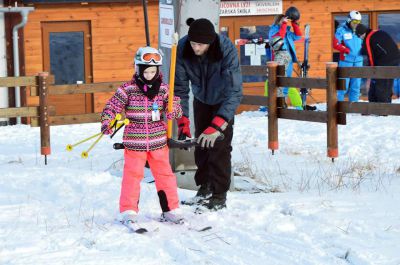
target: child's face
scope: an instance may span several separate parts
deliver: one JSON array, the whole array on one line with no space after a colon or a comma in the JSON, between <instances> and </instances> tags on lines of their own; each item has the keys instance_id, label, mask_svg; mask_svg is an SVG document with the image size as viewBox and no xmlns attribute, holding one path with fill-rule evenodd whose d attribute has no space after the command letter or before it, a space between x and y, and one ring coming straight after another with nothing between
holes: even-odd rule
<instances>
[{"instance_id":1,"label":"child's face","mask_svg":"<svg viewBox=\"0 0 400 265\"><path fill-rule=\"evenodd\" d=\"M144 78L149 81L153 79L157 72L157 68L156 66L152 66L147 68L146 68L143 73Z\"/></svg>"}]
</instances>

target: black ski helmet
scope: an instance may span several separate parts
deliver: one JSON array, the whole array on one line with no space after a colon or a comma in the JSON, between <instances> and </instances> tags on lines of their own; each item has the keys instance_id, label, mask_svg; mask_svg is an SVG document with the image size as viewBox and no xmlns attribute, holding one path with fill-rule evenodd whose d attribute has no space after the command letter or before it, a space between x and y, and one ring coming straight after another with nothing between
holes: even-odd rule
<instances>
[{"instance_id":1,"label":"black ski helmet","mask_svg":"<svg viewBox=\"0 0 400 265\"><path fill-rule=\"evenodd\" d=\"M300 13L298 9L296 7L292 6L288 8L285 13L285 16L294 21L299 20L300 18Z\"/></svg>"}]
</instances>

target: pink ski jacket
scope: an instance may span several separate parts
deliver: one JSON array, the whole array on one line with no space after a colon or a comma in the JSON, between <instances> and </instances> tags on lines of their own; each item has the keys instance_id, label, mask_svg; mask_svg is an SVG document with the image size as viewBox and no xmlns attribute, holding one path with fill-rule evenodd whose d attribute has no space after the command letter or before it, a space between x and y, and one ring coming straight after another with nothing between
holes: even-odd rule
<instances>
[{"instance_id":1,"label":"pink ski jacket","mask_svg":"<svg viewBox=\"0 0 400 265\"><path fill-rule=\"evenodd\" d=\"M123 135L123 143L126 149L137 151L152 151L165 147L167 142L166 130L167 126L163 116L166 115L168 119L179 119L182 115L182 110L179 97L174 97L173 112L167 114L168 96L168 85L163 83L161 85L158 94L151 100L145 96L133 79L119 87L113 96L106 104L101 116L101 120L102 124L108 123L119 113L125 111L125 116L129 119L130 123L125 127ZM152 121L152 112L154 107L157 107L161 116L159 121Z\"/></svg>"}]
</instances>

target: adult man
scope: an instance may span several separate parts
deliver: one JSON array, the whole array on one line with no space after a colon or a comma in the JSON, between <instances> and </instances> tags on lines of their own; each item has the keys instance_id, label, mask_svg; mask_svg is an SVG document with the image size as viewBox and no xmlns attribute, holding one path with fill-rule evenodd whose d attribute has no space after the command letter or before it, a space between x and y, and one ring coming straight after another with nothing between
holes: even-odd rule
<instances>
[{"instance_id":1,"label":"adult man","mask_svg":"<svg viewBox=\"0 0 400 265\"><path fill-rule=\"evenodd\" d=\"M193 203L200 204L212 210L217 210L226 207L226 195L231 182L231 154L232 148L231 144L233 133L233 123L235 111L239 105L242 97L242 79L238 57L237 50L229 39L216 33L213 25L209 20L203 18L192 21L187 35L183 37L178 44L175 81L175 94L180 97L184 115L178 122L180 139L191 137L189 115L189 80L194 98L193 105L195 128L195 135L200 146L195 148L195 161L197 168L195 176L196 184L200 186ZM217 140L223 134L225 139Z\"/></svg>"},{"instance_id":2,"label":"adult man","mask_svg":"<svg viewBox=\"0 0 400 265\"><path fill-rule=\"evenodd\" d=\"M363 24L359 24L356 29L357 36L364 40L361 52L363 55L367 55L369 62L371 66L395 66L400 65L400 52L395 41L393 39L389 34L382 30L372 30L364 25ZM372 79L369 91L368 92L368 100L371 102L391 103L394 79Z\"/></svg>"},{"instance_id":3,"label":"adult man","mask_svg":"<svg viewBox=\"0 0 400 265\"><path fill-rule=\"evenodd\" d=\"M360 52L362 43L362 40L356 36L355 32L357 25L361 23L362 15L357 11L351 11L348 16L347 20L343 24L337 28L333 41L333 48L340 51L339 67L349 67L354 66L358 67L363 65L363 58ZM356 102L359 100L361 80L360 78L346 78L346 90L341 90L337 92L337 96L339 101L343 101L345 94L348 94L349 102Z\"/></svg>"}]
</instances>

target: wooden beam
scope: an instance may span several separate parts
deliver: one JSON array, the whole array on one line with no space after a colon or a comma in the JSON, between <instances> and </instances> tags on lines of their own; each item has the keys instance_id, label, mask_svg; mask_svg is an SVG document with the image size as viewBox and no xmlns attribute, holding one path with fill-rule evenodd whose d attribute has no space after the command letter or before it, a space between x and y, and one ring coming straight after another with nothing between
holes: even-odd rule
<instances>
[{"instance_id":1,"label":"wooden beam","mask_svg":"<svg viewBox=\"0 0 400 265\"><path fill-rule=\"evenodd\" d=\"M306 121L311 122L315 122L326 123L327 121L327 113L324 111L307 111L292 109L288 109L278 108L278 117L280 118L294 120Z\"/></svg>"},{"instance_id":2,"label":"wooden beam","mask_svg":"<svg viewBox=\"0 0 400 265\"><path fill-rule=\"evenodd\" d=\"M308 88L315 88L326 89L327 85L326 79L320 78L306 78L288 77L278 76L278 79L277 86L284 87Z\"/></svg>"},{"instance_id":3,"label":"wooden beam","mask_svg":"<svg viewBox=\"0 0 400 265\"><path fill-rule=\"evenodd\" d=\"M5 118L25 117L38 117L39 115L39 111L38 107L20 107L18 108L0 108L0 117Z\"/></svg>"},{"instance_id":4,"label":"wooden beam","mask_svg":"<svg viewBox=\"0 0 400 265\"><path fill-rule=\"evenodd\" d=\"M241 74L244 75L262 76L267 76L268 72L267 66L241 66Z\"/></svg>"},{"instance_id":5,"label":"wooden beam","mask_svg":"<svg viewBox=\"0 0 400 265\"><path fill-rule=\"evenodd\" d=\"M363 102L349 102L345 101L347 102L338 102L338 110L339 112L348 113L358 113L367 115L371 114L378 115L391 115L400 116L400 104L383 103Z\"/></svg>"},{"instance_id":6,"label":"wooden beam","mask_svg":"<svg viewBox=\"0 0 400 265\"><path fill-rule=\"evenodd\" d=\"M50 116L48 107L49 97L48 84L47 79L50 73L46 72L42 72L38 74L39 97L39 114L41 147L41 155L45 155L45 165L47 165L47 155L51 155L50 135L50 131L49 116Z\"/></svg>"},{"instance_id":7,"label":"wooden beam","mask_svg":"<svg viewBox=\"0 0 400 265\"><path fill-rule=\"evenodd\" d=\"M339 67L338 70L338 77L341 78L372 78L393 79L400 78L400 67L398 66L376 66L372 67Z\"/></svg>"},{"instance_id":8,"label":"wooden beam","mask_svg":"<svg viewBox=\"0 0 400 265\"><path fill-rule=\"evenodd\" d=\"M39 87L37 86L31 86L30 89L30 96L39 96ZM49 75L47 78L47 82L49 85L54 83L55 79L54 80L54 75Z\"/></svg>"},{"instance_id":9,"label":"wooden beam","mask_svg":"<svg viewBox=\"0 0 400 265\"><path fill-rule=\"evenodd\" d=\"M337 90L338 84L337 86L338 77L337 79L338 64L335 62L327 62L326 65L327 92L327 137L327 156L330 157L334 162L334 158L338 157L339 154L338 149L338 125L340 120L343 120L338 118L337 105Z\"/></svg>"},{"instance_id":10,"label":"wooden beam","mask_svg":"<svg viewBox=\"0 0 400 265\"><path fill-rule=\"evenodd\" d=\"M36 84L36 76L22 76L20 77L1 77L0 80L0 87L6 87L25 86L35 86Z\"/></svg>"},{"instance_id":11,"label":"wooden beam","mask_svg":"<svg viewBox=\"0 0 400 265\"><path fill-rule=\"evenodd\" d=\"M267 106L268 104L268 97L263 96L249 95L244 95L242 99L241 104L248 105L252 105Z\"/></svg>"},{"instance_id":12,"label":"wooden beam","mask_svg":"<svg viewBox=\"0 0 400 265\"><path fill-rule=\"evenodd\" d=\"M278 63L271 61L267 63L268 71L269 75L268 76L268 147L272 152L273 155L275 150L278 150L279 146L278 137L278 121L277 98L277 84L276 86L277 81Z\"/></svg>"},{"instance_id":13,"label":"wooden beam","mask_svg":"<svg viewBox=\"0 0 400 265\"><path fill-rule=\"evenodd\" d=\"M103 92L115 92L117 88L123 84L124 82L120 81L122 82L115 82L93 83L83 84L77 85L79 84L67 85L53 85L49 86L50 95L74 94L98 93Z\"/></svg>"},{"instance_id":14,"label":"wooden beam","mask_svg":"<svg viewBox=\"0 0 400 265\"><path fill-rule=\"evenodd\" d=\"M336 90L346 90L346 79L337 79L336 85L337 84Z\"/></svg>"},{"instance_id":15,"label":"wooden beam","mask_svg":"<svg viewBox=\"0 0 400 265\"><path fill-rule=\"evenodd\" d=\"M59 125L74 124L91 123L100 122L100 117L101 113L91 113L87 114L72 115L58 116L54 116L50 117L50 125ZM100 126L99 129L100 131Z\"/></svg>"}]
</instances>

